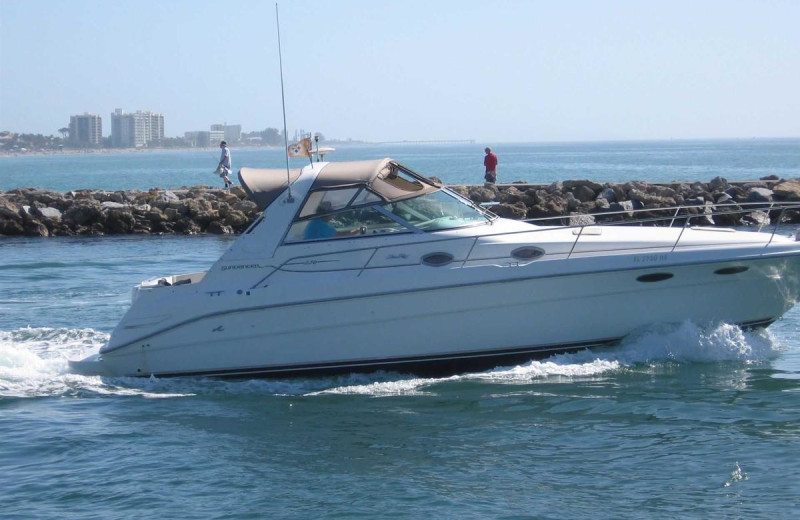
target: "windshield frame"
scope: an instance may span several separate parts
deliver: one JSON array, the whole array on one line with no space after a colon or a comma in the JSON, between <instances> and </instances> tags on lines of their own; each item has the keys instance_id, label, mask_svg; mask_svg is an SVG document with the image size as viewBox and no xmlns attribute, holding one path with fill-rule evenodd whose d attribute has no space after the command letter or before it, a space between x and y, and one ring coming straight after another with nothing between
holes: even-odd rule
<instances>
[{"instance_id":1,"label":"windshield frame","mask_svg":"<svg viewBox=\"0 0 800 520\"><path fill-rule=\"evenodd\" d=\"M412 234L431 233L489 224L499 217L445 186L436 191L392 201L385 201L365 184L335 187L321 188L307 193L295 216L287 228L281 241L282 245L292 245L349 238L384 237L393 233L369 234L356 234L345 236L336 236L321 238L294 240L287 240L294 224L301 222L328 217L360 209L371 208L405 228ZM461 204L475 211L475 215L483 218L451 227L439 227L432 229L422 228L391 210L389 206L395 204L401 204L416 199L438 197L443 195L452 199L456 203ZM322 192L359 188L350 199L347 205L331 211L306 214L300 217L306 210L306 206L312 198L319 199L319 193ZM358 204L352 203L361 198L365 191L381 200ZM447 217L452 215L442 215Z\"/></svg>"}]
</instances>

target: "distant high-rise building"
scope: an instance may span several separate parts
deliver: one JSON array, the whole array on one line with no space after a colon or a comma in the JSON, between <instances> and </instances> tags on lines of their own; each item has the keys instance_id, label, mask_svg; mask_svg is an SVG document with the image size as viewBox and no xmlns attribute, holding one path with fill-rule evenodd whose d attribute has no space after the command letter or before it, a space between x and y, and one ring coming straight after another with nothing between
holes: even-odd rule
<instances>
[{"instance_id":1,"label":"distant high-rise building","mask_svg":"<svg viewBox=\"0 0 800 520\"><path fill-rule=\"evenodd\" d=\"M161 142L164 138L164 118L162 114L150 113L150 134L151 138L150 141L154 141Z\"/></svg>"},{"instance_id":2,"label":"distant high-rise building","mask_svg":"<svg viewBox=\"0 0 800 520\"><path fill-rule=\"evenodd\" d=\"M217 146L220 141L224 139L224 131L220 130L213 130L209 131L197 131L185 132L184 139L187 143L194 147L202 147Z\"/></svg>"},{"instance_id":3,"label":"distant high-rise building","mask_svg":"<svg viewBox=\"0 0 800 520\"><path fill-rule=\"evenodd\" d=\"M189 131L184 133L184 139L186 143L193 147L197 146L198 138L198 134L201 132L195 131Z\"/></svg>"},{"instance_id":4,"label":"distant high-rise building","mask_svg":"<svg viewBox=\"0 0 800 520\"><path fill-rule=\"evenodd\" d=\"M208 140L210 146L218 145L221 141L225 139L225 132L221 130L212 130L208 133L209 135Z\"/></svg>"},{"instance_id":5,"label":"distant high-rise building","mask_svg":"<svg viewBox=\"0 0 800 520\"><path fill-rule=\"evenodd\" d=\"M241 125L226 125L224 130L225 134L225 140L233 143L241 140L242 130Z\"/></svg>"},{"instance_id":6,"label":"distant high-rise building","mask_svg":"<svg viewBox=\"0 0 800 520\"><path fill-rule=\"evenodd\" d=\"M209 127L211 131L220 131L224 132L224 139L229 143L234 143L240 141L241 139L242 128L241 125L230 125L226 124L213 124Z\"/></svg>"},{"instance_id":7,"label":"distant high-rise building","mask_svg":"<svg viewBox=\"0 0 800 520\"><path fill-rule=\"evenodd\" d=\"M74 115L70 117L69 133L70 137L70 141L76 144L87 144L96 145L102 143L102 118L96 115L85 113L81 115Z\"/></svg>"},{"instance_id":8,"label":"distant high-rise building","mask_svg":"<svg viewBox=\"0 0 800 520\"><path fill-rule=\"evenodd\" d=\"M112 128L111 136L112 140L112 146L126 148L137 148L147 146L151 143L160 142L164 137L164 116L148 111L137 111L133 113L126 113L121 109L117 109L111 114Z\"/></svg>"}]
</instances>

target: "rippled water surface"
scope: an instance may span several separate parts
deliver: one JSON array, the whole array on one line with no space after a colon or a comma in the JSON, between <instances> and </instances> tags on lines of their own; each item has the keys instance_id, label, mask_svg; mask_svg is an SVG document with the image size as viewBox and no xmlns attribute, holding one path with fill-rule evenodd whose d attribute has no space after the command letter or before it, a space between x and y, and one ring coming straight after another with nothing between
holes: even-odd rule
<instances>
[{"instance_id":1,"label":"rippled water surface","mask_svg":"<svg viewBox=\"0 0 800 520\"><path fill-rule=\"evenodd\" d=\"M598 143L555 143L551 144L488 143L445 145L384 144L339 146L328 158L336 162L391 157L425 175L433 175L450 184L479 184L483 182L483 148L489 144L499 156L498 182L523 181L537 183L550 183L558 180L587 178L600 182L624 182L629 180L706 182L719 175L731 180L755 180L772 174L782 178L800 177L800 139L745 139L739 140L711 140ZM219 152L216 148L186 151L156 151L152 152L0 157L0 190L36 186L62 192L86 188L113 190L172 188L202 184L221 185L219 178L212 174L217 165ZM282 149L254 148L237 148L232 148L234 171L243 166L262 168L286 168ZM291 168L300 168L308 162L305 158L291 159Z\"/></svg>"},{"instance_id":2,"label":"rippled water surface","mask_svg":"<svg viewBox=\"0 0 800 520\"><path fill-rule=\"evenodd\" d=\"M230 242L216 237L104 238L5 239L1 242L0 363L0 480L4 515L14 518L96 518L266 518L365 517L516 518L793 517L800 495L800 319L797 308L767 331L747 333L727 324L652 327L608 350L577 353L476 374L429 380L391 373L318 379L225 381L209 379L106 379L69 374L66 360L90 354L101 345L127 305L131 285L144 278L170 272L188 272L209 264Z\"/></svg>"},{"instance_id":3,"label":"rippled water surface","mask_svg":"<svg viewBox=\"0 0 800 520\"><path fill-rule=\"evenodd\" d=\"M730 324L682 324L649 327L612 348L559 356L486 372L431 379L395 373L287 380L143 379L83 377L69 373L67 361L97 351L128 306L131 286L148 277L203 270L231 244L231 237L0 238L0 518L295 518L544 518L751 518L792 519L800 508L800 313L797 307L766 331L745 332Z\"/></svg>"}]
</instances>

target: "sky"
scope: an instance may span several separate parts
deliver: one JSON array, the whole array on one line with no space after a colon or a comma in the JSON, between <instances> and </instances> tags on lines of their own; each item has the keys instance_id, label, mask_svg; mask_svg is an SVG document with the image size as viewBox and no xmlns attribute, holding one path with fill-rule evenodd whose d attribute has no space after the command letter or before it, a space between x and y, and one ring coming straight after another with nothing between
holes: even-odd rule
<instances>
[{"instance_id":1,"label":"sky","mask_svg":"<svg viewBox=\"0 0 800 520\"><path fill-rule=\"evenodd\" d=\"M765 137L800 137L800 1L740 0L602 0L494 1L452 0L305 0L279 2L286 112L289 135L300 129L323 133L326 137L381 142L407 140L475 140L479 142L536 142ZM214 123L241 124L245 132L284 126L274 1L138 0L0 0L0 130L58 135L58 129L68 125L70 115L88 112L103 116L103 133L109 135L112 110L151 110L164 115L166 136L182 136L185 131L206 130Z\"/></svg>"}]
</instances>

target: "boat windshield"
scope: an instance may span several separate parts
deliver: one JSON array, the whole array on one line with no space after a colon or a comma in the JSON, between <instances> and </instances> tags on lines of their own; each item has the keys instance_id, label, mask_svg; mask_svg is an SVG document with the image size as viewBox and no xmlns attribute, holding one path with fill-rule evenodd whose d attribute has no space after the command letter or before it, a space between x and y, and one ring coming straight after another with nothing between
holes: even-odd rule
<instances>
[{"instance_id":1,"label":"boat windshield","mask_svg":"<svg viewBox=\"0 0 800 520\"><path fill-rule=\"evenodd\" d=\"M366 187L356 188L321 190L310 193L285 239L286 243L345 238L425 231L436 231L485 223L490 220L486 215L468 202L446 191L438 191L398 201L385 202Z\"/></svg>"},{"instance_id":2,"label":"boat windshield","mask_svg":"<svg viewBox=\"0 0 800 520\"><path fill-rule=\"evenodd\" d=\"M488 221L487 217L473 206L455 196L443 191L437 191L424 195L382 205L386 210L416 228L425 231L431 231L447 229L484 223Z\"/></svg>"}]
</instances>

